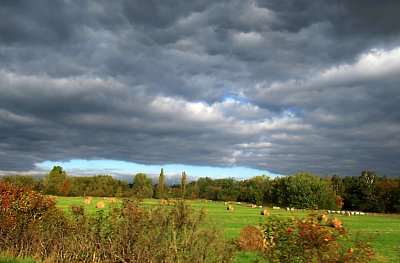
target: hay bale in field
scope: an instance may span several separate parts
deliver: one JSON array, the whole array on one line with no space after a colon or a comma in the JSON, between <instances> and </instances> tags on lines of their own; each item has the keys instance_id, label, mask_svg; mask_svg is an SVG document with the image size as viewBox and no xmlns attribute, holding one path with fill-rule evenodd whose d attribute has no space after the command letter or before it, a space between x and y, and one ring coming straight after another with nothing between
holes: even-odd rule
<instances>
[{"instance_id":1,"label":"hay bale in field","mask_svg":"<svg viewBox=\"0 0 400 263\"><path fill-rule=\"evenodd\" d=\"M270 215L270 211L266 209L264 209L261 211L261 215L268 216Z\"/></svg>"},{"instance_id":2,"label":"hay bale in field","mask_svg":"<svg viewBox=\"0 0 400 263\"><path fill-rule=\"evenodd\" d=\"M89 205L91 202L91 200L89 199L85 199L84 202L85 205Z\"/></svg>"},{"instance_id":3,"label":"hay bale in field","mask_svg":"<svg viewBox=\"0 0 400 263\"><path fill-rule=\"evenodd\" d=\"M334 218L329 219L328 224L330 226L335 228L339 228L343 227L343 222L340 218L336 217Z\"/></svg>"},{"instance_id":4,"label":"hay bale in field","mask_svg":"<svg viewBox=\"0 0 400 263\"><path fill-rule=\"evenodd\" d=\"M257 208L257 205L253 204L252 203L251 208Z\"/></svg>"},{"instance_id":5,"label":"hay bale in field","mask_svg":"<svg viewBox=\"0 0 400 263\"><path fill-rule=\"evenodd\" d=\"M344 215L346 216L350 216L350 213L347 211L345 211Z\"/></svg>"},{"instance_id":6,"label":"hay bale in field","mask_svg":"<svg viewBox=\"0 0 400 263\"><path fill-rule=\"evenodd\" d=\"M240 234L239 243L240 248L245 251L252 251L250 252L257 251L262 251L263 247L263 238L260 227L253 226L249 226L241 230Z\"/></svg>"},{"instance_id":7,"label":"hay bale in field","mask_svg":"<svg viewBox=\"0 0 400 263\"><path fill-rule=\"evenodd\" d=\"M105 207L105 203L101 201L100 201L96 203L96 208L103 209Z\"/></svg>"},{"instance_id":8,"label":"hay bale in field","mask_svg":"<svg viewBox=\"0 0 400 263\"><path fill-rule=\"evenodd\" d=\"M88 197L87 198L87 199L92 200L95 198L91 196L90 196Z\"/></svg>"},{"instance_id":9,"label":"hay bale in field","mask_svg":"<svg viewBox=\"0 0 400 263\"><path fill-rule=\"evenodd\" d=\"M232 211L234 210L234 207L232 205L228 205L227 208L227 210Z\"/></svg>"}]
</instances>

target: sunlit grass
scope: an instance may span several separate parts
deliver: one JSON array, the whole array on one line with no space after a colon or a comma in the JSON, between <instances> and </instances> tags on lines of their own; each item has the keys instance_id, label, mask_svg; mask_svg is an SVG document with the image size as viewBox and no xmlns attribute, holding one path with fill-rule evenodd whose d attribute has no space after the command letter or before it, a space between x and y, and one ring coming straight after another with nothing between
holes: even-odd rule
<instances>
[{"instance_id":1,"label":"sunlit grass","mask_svg":"<svg viewBox=\"0 0 400 263\"><path fill-rule=\"evenodd\" d=\"M400 218L380 216L365 216L359 215L347 217L343 215L334 215L341 218L344 222L344 226L350 230L354 235L359 232L362 237L374 237L374 246L379 257L379 262L400 262ZM246 226L251 225L258 225L269 218L261 215L261 208L253 208L240 205L234 204L234 211L227 211L226 206L223 202L187 201L195 210L203 210L206 214L209 223L219 228L223 232L223 236L228 240L239 238L240 231ZM96 202L103 201L106 205L105 211L107 212L112 202L103 198L94 198L88 206L83 204L84 198L58 197L57 204L63 211L70 213L69 207L72 205L85 205L85 212L89 214L99 210L96 206ZM311 213L310 211L297 211L275 210L270 209L271 215L286 217L294 216L303 217ZM253 253L240 253L237 258L237 262L251 262L255 260L257 255ZM153 207L158 204L158 200L152 199L147 199L142 202L143 206ZM120 199L113 205L121 205L121 199Z\"/></svg>"}]
</instances>

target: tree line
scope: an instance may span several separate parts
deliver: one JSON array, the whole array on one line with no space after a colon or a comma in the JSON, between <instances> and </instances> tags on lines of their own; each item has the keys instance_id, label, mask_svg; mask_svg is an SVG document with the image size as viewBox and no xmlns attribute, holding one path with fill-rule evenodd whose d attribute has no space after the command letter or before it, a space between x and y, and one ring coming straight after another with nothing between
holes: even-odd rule
<instances>
[{"instance_id":1,"label":"tree line","mask_svg":"<svg viewBox=\"0 0 400 263\"><path fill-rule=\"evenodd\" d=\"M245 202L260 205L265 205L285 207L291 207L299 209L314 209L347 210L384 213L400 213L400 178L388 178L384 176L380 177L373 171L363 171L360 176L348 176L344 177L337 175L320 177L307 173L299 173L272 179L264 175L244 180L237 180L233 178L215 179L204 177L188 182L186 173L182 172L180 184L166 185L164 172L162 168L156 185L145 173L138 173L133 178L133 183L129 183L116 179L109 175L101 175L86 177L69 177L61 166L56 166L42 179L38 179L31 176L3 176L2 181L16 183L25 186L31 186L35 189L49 195L74 196L132 197L166 199L170 198L193 199L203 199L217 201L228 201Z\"/></svg>"}]
</instances>

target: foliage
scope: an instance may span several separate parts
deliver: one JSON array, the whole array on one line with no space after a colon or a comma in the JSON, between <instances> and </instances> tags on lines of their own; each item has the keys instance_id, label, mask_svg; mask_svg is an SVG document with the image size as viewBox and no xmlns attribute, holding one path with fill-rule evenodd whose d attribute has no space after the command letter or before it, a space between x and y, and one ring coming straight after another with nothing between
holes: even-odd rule
<instances>
[{"instance_id":1,"label":"foliage","mask_svg":"<svg viewBox=\"0 0 400 263\"><path fill-rule=\"evenodd\" d=\"M240 189L239 194L238 201L251 203L259 205L264 204L272 203L271 196L271 182L269 177L264 175L262 176L257 176L250 179L244 181L240 183Z\"/></svg>"},{"instance_id":2,"label":"foliage","mask_svg":"<svg viewBox=\"0 0 400 263\"><path fill-rule=\"evenodd\" d=\"M164 170L165 169L161 168L161 171L159 176L158 183L156 186L155 197L160 199L167 198L167 188L165 184L165 179Z\"/></svg>"},{"instance_id":3,"label":"foliage","mask_svg":"<svg viewBox=\"0 0 400 263\"><path fill-rule=\"evenodd\" d=\"M135 197L144 198L154 197L165 199L169 198L202 199L217 201L235 201L261 205L314 209L345 210L386 213L400 213L400 178L379 177L374 171L363 171L360 176L348 176L343 178L338 175L320 177L310 174L303 173L270 179L266 176L257 176L244 180L236 180L232 178L216 179L205 177L200 178L196 181L187 182L186 172L182 172L181 183L170 187L165 182L164 170L162 168L158 183L155 187L146 174L140 173L134 176L132 185L107 175L102 175L83 177L68 177L62 167L55 166L44 180L34 178L30 176L3 176L1 181L14 183L24 186L32 186L35 190L50 194L69 196Z\"/></svg>"},{"instance_id":4,"label":"foliage","mask_svg":"<svg viewBox=\"0 0 400 263\"><path fill-rule=\"evenodd\" d=\"M134 177L132 189L135 196L139 198L151 198L153 194L153 184L151 179L147 178L147 175L143 173L139 173L134 176Z\"/></svg>"},{"instance_id":5,"label":"foliage","mask_svg":"<svg viewBox=\"0 0 400 263\"><path fill-rule=\"evenodd\" d=\"M114 197L127 197L132 194L127 183L116 179L111 176L107 175L96 175L98 176L84 177L74 177L70 178L71 182L71 188L69 196L91 196Z\"/></svg>"},{"instance_id":6,"label":"foliage","mask_svg":"<svg viewBox=\"0 0 400 263\"><path fill-rule=\"evenodd\" d=\"M346 229L342 227L331 227L318 220L316 215L311 215L303 219L284 219L276 217L272 217L265 223L261 225L261 229L264 239L263 256L269 262L367 262L373 258L374 254L371 243L367 241L360 240L358 236L353 240Z\"/></svg>"},{"instance_id":7,"label":"foliage","mask_svg":"<svg viewBox=\"0 0 400 263\"><path fill-rule=\"evenodd\" d=\"M275 179L272 188L272 194L275 199L275 203L281 206L312 209L336 209L336 201L335 194L330 184L315 175L299 173L292 176L288 176Z\"/></svg>"},{"instance_id":8,"label":"foliage","mask_svg":"<svg viewBox=\"0 0 400 263\"><path fill-rule=\"evenodd\" d=\"M33 242L34 244L38 239L39 232L37 231L46 220L47 214L56 210L55 205L55 201L51 198L47 197L43 197L41 193L35 191L30 187L24 187L16 184L0 182L0 251L13 250L18 251L23 256L27 256L33 248L29 245ZM20 251L21 248L25 248L25 251Z\"/></svg>"},{"instance_id":9,"label":"foliage","mask_svg":"<svg viewBox=\"0 0 400 263\"><path fill-rule=\"evenodd\" d=\"M15 229L18 225L23 224L33 223L41 220L43 215L50 209L55 208L55 201L51 198L45 197L40 193L35 191L30 187L24 187L16 184L0 182L0 230L2 233L11 229Z\"/></svg>"},{"instance_id":10,"label":"foliage","mask_svg":"<svg viewBox=\"0 0 400 263\"><path fill-rule=\"evenodd\" d=\"M6 175L2 177L2 181L5 182L21 185L19 186L28 186L33 187L34 190L39 191L43 191L44 189L43 180L41 179L34 178L33 176L23 175Z\"/></svg>"},{"instance_id":11,"label":"foliage","mask_svg":"<svg viewBox=\"0 0 400 263\"><path fill-rule=\"evenodd\" d=\"M63 184L64 182L67 178L67 174L63 169L62 167L58 166L54 166L50 173L46 175L44 182L45 189L45 193L47 194L54 195L60 195L60 188ZM65 189L62 189L62 192L65 192Z\"/></svg>"},{"instance_id":12,"label":"foliage","mask_svg":"<svg viewBox=\"0 0 400 263\"><path fill-rule=\"evenodd\" d=\"M196 212L184 203L179 203L172 207L168 206L153 208L140 208L136 199L128 199L124 201L121 207L113 207L108 215L99 209L95 215L85 215L83 206L71 206L72 217L68 217L63 213L54 207L54 201L45 198L40 194L30 189L7 183L1 183L1 206L0 251L6 251L11 256L27 256L50 262L199 262L231 262L234 255L234 246L222 239L219 231L205 225L204 213Z\"/></svg>"},{"instance_id":13,"label":"foliage","mask_svg":"<svg viewBox=\"0 0 400 263\"><path fill-rule=\"evenodd\" d=\"M184 198L186 197L186 193L187 181L187 176L185 171L183 171L181 177L181 197Z\"/></svg>"}]
</instances>

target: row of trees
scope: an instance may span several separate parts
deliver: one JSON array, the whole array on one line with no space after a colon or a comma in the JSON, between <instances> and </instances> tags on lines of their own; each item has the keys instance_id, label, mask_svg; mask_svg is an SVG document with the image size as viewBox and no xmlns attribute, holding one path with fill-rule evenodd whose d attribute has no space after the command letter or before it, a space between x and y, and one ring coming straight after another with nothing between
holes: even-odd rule
<instances>
[{"instance_id":1,"label":"row of trees","mask_svg":"<svg viewBox=\"0 0 400 263\"><path fill-rule=\"evenodd\" d=\"M101 175L90 177L68 177L67 173L60 166L56 166L43 180L27 176L3 176L3 181L18 183L25 186L30 185L46 194L68 196L105 196L151 198L165 199L169 198L204 199L218 201L236 201L264 205L313 209L338 209L396 213L400 212L400 178L395 179L377 176L374 171L363 171L360 176L354 176L342 177L337 175L320 177L311 174L303 173L271 179L266 176L258 176L245 180L236 180L232 178L218 179L213 179L206 177L200 178L196 181L187 182L187 176L184 171L181 176L181 183L170 186L165 183L164 171L162 168L156 185L144 172L135 175L131 184L116 179L108 175Z\"/></svg>"}]
</instances>

